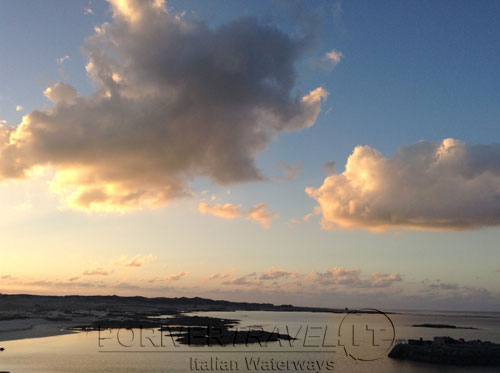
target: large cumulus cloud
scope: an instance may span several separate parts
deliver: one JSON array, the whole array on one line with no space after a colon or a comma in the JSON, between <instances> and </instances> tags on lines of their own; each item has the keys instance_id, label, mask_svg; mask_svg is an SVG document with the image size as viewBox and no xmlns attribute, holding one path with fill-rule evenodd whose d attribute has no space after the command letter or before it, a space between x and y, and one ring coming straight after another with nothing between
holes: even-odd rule
<instances>
[{"instance_id":1,"label":"large cumulus cloud","mask_svg":"<svg viewBox=\"0 0 500 373\"><path fill-rule=\"evenodd\" d=\"M54 103L50 109L32 111L17 127L0 126L0 179L21 178L34 166L48 166L57 169L52 189L65 195L65 201L74 208L102 210L123 210L143 205L162 205L171 199L189 194L188 182L195 176L207 177L220 184L225 184L258 180L265 178L254 164L255 155L265 150L275 134L286 131L300 130L313 124L328 93L320 87L307 94L294 94L295 73L294 64L306 48L307 40L292 38L272 26L264 24L253 18L242 18L213 29L200 22L184 19L169 13L161 1L126 0L110 0L114 20L95 28L95 33L86 39L83 49L88 58L86 70L96 83L96 91L88 97L81 97L72 86L59 83L43 92Z\"/></svg>"},{"instance_id":2,"label":"large cumulus cloud","mask_svg":"<svg viewBox=\"0 0 500 373\"><path fill-rule=\"evenodd\" d=\"M320 188L307 188L306 192L319 203L319 210L322 215L322 224L324 229L343 228L362 228L375 231L382 231L394 227L428 230L463 230L489 226L500 225L500 144L482 145L475 145L449 138L439 142L431 142L421 141L412 145L402 147L388 159L377 150L368 146L357 146L348 159L344 172L328 176Z\"/></svg>"}]
</instances>

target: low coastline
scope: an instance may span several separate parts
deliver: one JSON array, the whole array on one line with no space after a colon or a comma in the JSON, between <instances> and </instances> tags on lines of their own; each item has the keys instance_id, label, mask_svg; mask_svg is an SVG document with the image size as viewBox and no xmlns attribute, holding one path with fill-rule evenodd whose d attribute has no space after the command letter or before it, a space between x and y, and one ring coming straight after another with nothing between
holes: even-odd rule
<instances>
[{"instance_id":1,"label":"low coastline","mask_svg":"<svg viewBox=\"0 0 500 373\"><path fill-rule=\"evenodd\" d=\"M95 330L99 327L111 328L158 327L165 324L174 324L188 326L216 326L224 332L224 338L228 339L231 335L228 329L232 326L238 324L239 320L228 320L193 316L189 317L184 314L194 312L221 311L269 311L292 312L318 312L345 313L345 309L336 309L309 307L297 307L290 305L275 305L267 303L255 303L233 302L200 298L156 298L134 297L104 296L40 296L20 294L16 295L0 294L0 342L31 338L39 338L74 333L86 330ZM176 320L172 320L157 318L166 315ZM290 337L282 335L283 340ZM182 335L178 336L182 343Z\"/></svg>"}]
</instances>

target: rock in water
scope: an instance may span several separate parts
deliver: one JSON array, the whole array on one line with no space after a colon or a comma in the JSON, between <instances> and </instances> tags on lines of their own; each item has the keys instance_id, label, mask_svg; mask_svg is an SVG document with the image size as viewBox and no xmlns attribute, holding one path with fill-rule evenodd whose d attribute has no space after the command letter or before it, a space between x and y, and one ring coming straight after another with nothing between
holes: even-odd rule
<instances>
[{"instance_id":1,"label":"rock in water","mask_svg":"<svg viewBox=\"0 0 500 373\"><path fill-rule=\"evenodd\" d=\"M455 340L449 337L435 337L433 341L417 340L409 340L407 344L396 344L388 356L392 358L439 364L490 366L500 366L500 345L489 342L484 342L477 340L473 341Z\"/></svg>"}]
</instances>

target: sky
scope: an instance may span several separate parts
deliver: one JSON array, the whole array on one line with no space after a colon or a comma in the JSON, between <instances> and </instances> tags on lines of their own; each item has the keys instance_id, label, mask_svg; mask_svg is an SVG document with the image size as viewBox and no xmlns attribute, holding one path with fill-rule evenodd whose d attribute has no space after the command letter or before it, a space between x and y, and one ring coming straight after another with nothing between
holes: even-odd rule
<instances>
[{"instance_id":1,"label":"sky","mask_svg":"<svg viewBox=\"0 0 500 373\"><path fill-rule=\"evenodd\" d=\"M493 311L500 309L500 144L500 90L500 2L434 1L407 2L319 1L139 1L135 0L25 1L4 0L0 5L0 293L101 294L159 296L198 296L220 299L329 307Z\"/></svg>"}]
</instances>

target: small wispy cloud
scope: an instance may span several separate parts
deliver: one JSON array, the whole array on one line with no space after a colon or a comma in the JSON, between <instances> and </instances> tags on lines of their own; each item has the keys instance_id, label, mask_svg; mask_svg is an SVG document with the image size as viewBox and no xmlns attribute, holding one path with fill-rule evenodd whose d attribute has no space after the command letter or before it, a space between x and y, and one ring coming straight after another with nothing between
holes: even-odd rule
<instances>
[{"instance_id":1,"label":"small wispy cloud","mask_svg":"<svg viewBox=\"0 0 500 373\"><path fill-rule=\"evenodd\" d=\"M335 49L332 49L332 50L326 53L322 60L322 61L326 63L329 68L334 68L344 57L343 53Z\"/></svg>"},{"instance_id":2,"label":"small wispy cloud","mask_svg":"<svg viewBox=\"0 0 500 373\"><path fill-rule=\"evenodd\" d=\"M333 267L322 273L317 271L316 276L316 281L320 284L325 286L332 285L342 285L360 288L386 288L392 286L394 283L403 281L401 275L397 273L390 274L379 272L372 273L370 276L362 276L360 269L353 269L341 267Z\"/></svg>"},{"instance_id":3,"label":"small wispy cloud","mask_svg":"<svg viewBox=\"0 0 500 373\"><path fill-rule=\"evenodd\" d=\"M85 8L84 10L84 14L87 15L93 15L94 13L92 9L90 8Z\"/></svg>"},{"instance_id":4,"label":"small wispy cloud","mask_svg":"<svg viewBox=\"0 0 500 373\"><path fill-rule=\"evenodd\" d=\"M16 111L21 111L23 108L23 106L19 105L16 106Z\"/></svg>"},{"instance_id":5,"label":"small wispy cloud","mask_svg":"<svg viewBox=\"0 0 500 373\"><path fill-rule=\"evenodd\" d=\"M291 274L291 272L286 271L282 269L276 269L275 267L271 267L268 271L262 274L259 278L261 280L272 280L289 277Z\"/></svg>"},{"instance_id":6,"label":"small wispy cloud","mask_svg":"<svg viewBox=\"0 0 500 373\"><path fill-rule=\"evenodd\" d=\"M313 210L314 211L307 214L303 217L303 219L306 223L308 221L315 216L321 214L321 207L320 209L317 205Z\"/></svg>"},{"instance_id":7,"label":"small wispy cloud","mask_svg":"<svg viewBox=\"0 0 500 373\"><path fill-rule=\"evenodd\" d=\"M331 162L325 162L322 167L325 172L329 175L334 174L335 172L335 164L337 164L333 161L329 161Z\"/></svg>"},{"instance_id":8,"label":"small wispy cloud","mask_svg":"<svg viewBox=\"0 0 500 373\"><path fill-rule=\"evenodd\" d=\"M207 203L200 203L198 206L198 211L203 214L210 214L214 216L226 219L233 219L237 217L245 214L245 212L240 209L242 205L233 204L229 203L223 204L218 203L214 205L211 205Z\"/></svg>"},{"instance_id":9,"label":"small wispy cloud","mask_svg":"<svg viewBox=\"0 0 500 373\"><path fill-rule=\"evenodd\" d=\"M341 61L344 57L343 53L335 49L333 49L325 53L323 56L311 58L310 63L312 68L318 68L325 71L330 71L334 69Z\"/></svg>"},{"instance_id":10,"label":"small wispy cloud","mask_svg":"<svg viewBox=\"0 0 500 373\"><path fill-rule=\"evenodd\" d=\"M169 275L165 277L165 280L168 281L177 281L184 277L188 275L188 272L179 272L181 273L173 274Z\"/></svg>"},{"instance_id":11,"label":"small wispy cloud","mask_svg":"<svg viewBox=\"0 0 500 373\"><path fill-rule=\"evenodd\" d=\"M114 263L117 265L128 267L140 267L157 259L156 258L156 257L151 254L150 254L142 256L140 255L133 256L135 257L130 258L129 259L127 255L123 255Z\"/></svg>"},{"instance_id":12,"label":"small wispy cloud","mask_svg":"<svg viewBox=\"0 0 500 373\"><path fill-rule=\"evenodd\" d=\"M261 203L256 205L249 210L249 214L248 219L253 220L261 224L264 228L269 229L272 221L273 220L279 217L279 215L269 211L264 203Z\"/></svg>"},{"instance_id":13,"label":"small wispy cloud","mask_svg":"<svg viewBox=\"0 0 500 373\"><path fill-rule=\"evenodd\" d=\"M88 270L85 270L82 274L86 276L94 276L92 275L106 276L110 275L111 272L104 269L105 268L100 267L96 267L96 268Z\"/></svg>"},{"instance_id":14,"label":"small wispy cloud","mask_svg":"<svg viewBox=\"0 0 500 373\"><path fill-rule=\"evenodd\" d=\"M284 182L289 181L295 178L296 175L304 171L304 167L300 161L296 166L291 165L288 163L280 159L279 163L275 164L276 165L271 166L272 169L281 171L282 175L278 177L274 179L279 182Z\"/></svg>"},{"instance_id":15,"label":"small wispy cloud","mask_svg":"<svg viewBox=\"0 0 500 373\"><path fill-rule=\"evenodd\" d=\"M236 270L232 269L223 273L215 273L211 274L208 278L208 280L215 280L228 278Z\"/></svg>"},{"instance_id":16,"label":"small wispy cloud","mask_svg":"<svg viewBox=\"0 0 500 373\"><path fill-rule=\"evenodd\" d=\"M218 203L213 205L206 203L200 203L198 207L198 211L203 214L210 214L214 216L226 219L233 219L242 216L247 216L247 219L257 222L265 228L269 228L272 220L277 218L279 215L270 212L264 203L257 204L255 205L247 211L241 209L241 205L233 204L229 203L223 204Z\"/></svg>"},{"instance_id":17,"label":"small wispy cloud","mask_svg":"<svg viewBox=\"0 0 500 373\"><path fill-rule=\"evenodd\" d=\"M234 278L230 280L225 281L221 284L227 285L246 286L257 286L261 284L261 281L255 280L251 280L246 276L242 276L240 277Z\"/></svg>"},{"instance_id":18,"label":"small wispy cloud","mask_svg":"<svg viewBox=\"0 0 500 373\"><path fill-rule=\"evenodd\" d=\"M70 59L70 56L66 55L64 57L58 58L56 60L57 64L60 65L64 64L66 61Z\"/></svg>"}]
</instances>

